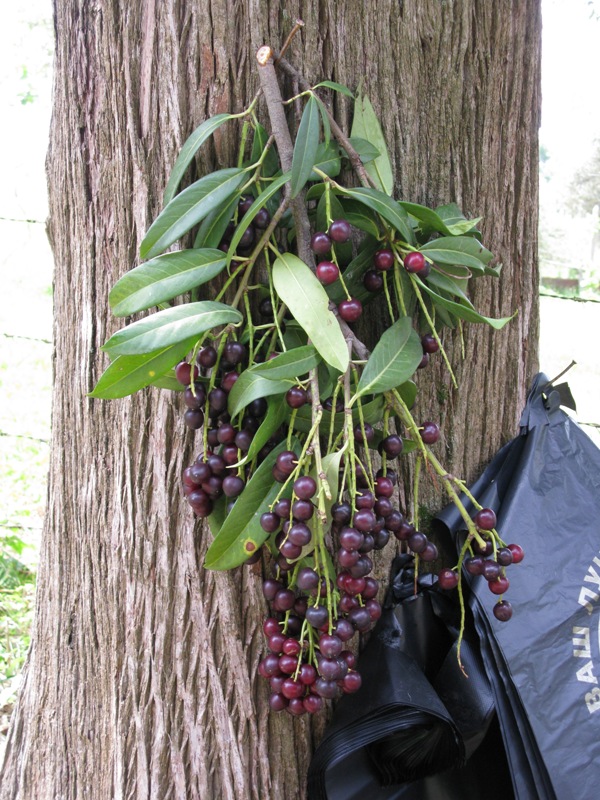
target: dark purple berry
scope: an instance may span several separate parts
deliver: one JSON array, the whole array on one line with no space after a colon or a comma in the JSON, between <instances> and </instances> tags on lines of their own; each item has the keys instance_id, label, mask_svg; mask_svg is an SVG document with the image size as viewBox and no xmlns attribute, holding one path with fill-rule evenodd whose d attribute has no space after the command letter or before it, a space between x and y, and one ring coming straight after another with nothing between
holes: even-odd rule
<instances>
[{"instance_id":1,"label":"dark purple berry","mask_svg":"<svg viewBox=\"0 0 600 800\"><path fill-rule=\"evenodd\" d=\"M384 283L383 278L379 273L374 270L368 270L363 277L363 285L366 290L370 292L379 292L383 287Z\"/></svg>"},{"instance_id":2,"label":"dark purple berry","mask_svg":"<svg viewBox=\"0 0 600 800\"><path fill-rule=\"evenodd\" d=\"M439 440L440 434L440 430L437 424L430 421L426 421L421 425L420 434L423 442L427 444L434 444Z\"/></svg>"},{"instance_id":3,"label":"dark purple berry","mask_svg":"<svg viewBox=\"0 0 600 800\"><path fill-rule=\"evenodd\" d=\"M209 345L200 350L197 356L197 363L201 366L205 368L210 368L216 365L217 359L217 352L215 348Z\"/></svg>"},{"instance_id":4,"label":"dark purple berry","mask_svg":"<svg viewBox=\"0 0 600 800\"><path fill-rule=\"evenodd\" d=\"M352 231L350 223L343 219L333 220L328 231L329 238L336 243L345 243L350 239Z\"/></svg>"},{"instance_id":5,"label":"dark purple berry","mask_svg":"<svg viewBox=\"0 0 600 800\"><path fill-rule=\"evenodd\" d=\"M340 317L347 322L354 322L358 320L362 314L362 303L356 298L351 298L340 302L338 306L338 312Z\"/></svg>"},{"instance_id":6,"label":"dark purple berry","mask_svg":"<svg viewBox=\"0 0 600 800\"><path fill-rule=\"evenodd\" d=\"M288 405L289 406L294 409L298 409L307 403L308 399L306 390L299 386L295 386L290 388L285 395L285 399Z\"/></svg>"},{"instance_id":7,"label":"dark purple berry","mask_svg":"<svg viewBox=\"0 0 600 800\"><path fill-rule=\"evenodd\" d=\"M422 347L425 353L432 354L438 352L440 348L438 342L432 334L426 334L422 336L421 341Z\"/></svg>"},{"instance_id":8,"label":"dark purple berry","mask_svg":"<svg viewBox=\"0 0 600 800\"><path fill-rule=\"evenodd\" d=\"M495 512L489 508L481 508L474 517L474 521L477 527L481 530L491 530L496 527L497 520Z\"/></svg>"},{"instance_id":9,"label":"dark purple berry","mask_svg":"<svg viewBox=\"0 0 600 800\"><path fill-rule=\"evenodd\" d=\"M438 574L438 584L442 589L449 590L454 589L458 585L459 577L457 572L449 568L443 568Z\"/></svg>"},{"instance_id":10,"label":"dark purple berry","mask_svg":"<svg viewBox=\"0 0 600 800\"><path fill-rule=\"evenodd\" d=\"M329 253L331 249L331 239L325 232L316 232L311 238L310 246L313 252L318 255L325 255Z\"/></svg>"},{"instance_id":11,"label":"dark purple berry","mask_svg":"<svg viewBox=\"0 0 600 800\"><path fill-rule=\"evenodd\" d=\"M500 621L504 622L509 620L512 616L513 611L510 602L505 600L501 600L496 603L493 608L493 612L495 617Z\"/></svg>"},{"instance_id":12,"label":"dark purple berry","mask_svg":"<svg viewBox=\"0 0 600 800\"><path fill-rule=\"evenodd\" d=\"M294 481L293 488L294 493L300 500L310 500L316 492L317 488L316 481L310 476L306 475L298 478Z\"/></svg>"},{"instance_id":13,"label":"dark purple berry","mask_svg":"<svg viewBox=\"0 0 600 800\"><path fill-rule=\"evenodd\" d=\"M392 250L385 248L377 251L374 256L373 262L376 270L381 271L389 271L394 265L394 254Z\"/></svg>"}]
</instances>

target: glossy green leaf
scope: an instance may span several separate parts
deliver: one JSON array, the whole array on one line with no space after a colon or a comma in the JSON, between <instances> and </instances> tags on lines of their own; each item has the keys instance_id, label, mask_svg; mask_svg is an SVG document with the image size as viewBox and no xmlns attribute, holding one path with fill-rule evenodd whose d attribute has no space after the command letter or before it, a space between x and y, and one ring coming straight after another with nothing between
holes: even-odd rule
<instances>
[{"instance_id":1,"label":"glossy green leaf","mask_svg":"<svg viewBox=\"0 0 600 800\"><path fill-rule=\"evenodd\" d=\"M195 182L173 198L158 216L149 229L140 246L140 255L143 260L159 255L234 193L246 178L245 170L234 168L228 168L210 174Z\"/></svg>"},{"instance_id":2,"label":"glossy green leaf","mask_svg":"<svg viewBox=\"0 0 600 800\"><path fill-rule=\"evenodd\" d=\"M161 311L129 325L112 336L101 349L108 351L110 356L121 355L131 355L147 353L187 340L191 337L195 337L217 326L240 323L242 319L240 312L224 304L212 301L203 301L177 306Z\"/></svg>"},{"instance_id":3,"label":"glossy green leaf","mask_svg":"<svg viewBox=\"0 0 600 800\"><path fill-rule=\"evenodd\" d=\"M365 164L380 156L380 151L370 142L360 137L354 136L349 137L349 141L354 150L357 152L363 164Z\"/></svg>"},{"instance_id":4,"label":"glossy green leaf","mask_svg":"<svg viewBox=\"0 0 600 800\"><path fill-rule=\"evenodd\" d=\"M316 162L316 158L319 141L319 107L315 98L312 94L306 103L298 130L294 147L290 182L292 198L296 197L305 185Z\"/></svg>"},{"instance_id":5,"label":"glossy green leaf","mask_svg":"<svg viewBox=\"0 0 600 800\"><path fill-rule=\"evenodd\" d=\"M175 365L181 361L192 348L196 340L194 337L170 346L142 355L123 355L115 358L102 375L89 396L104 399L114 399L124 397L154 383Z\"/></svg>"},{"instance_id":6,"label":"glossy green leaf","mask_svg":"<svg viewBox=\"0 0 600 800\"><path fill-rule=\"evenodd\" d=\"M184 293L199 285L208 282L222 271L227 263L223 251L215 249L194 250L190 249L162 255L126 273L114 286L109 295L109 302L115 316L128 316L142 310L150 308Z\"/></svg>"},{"instance_id":7,"label":"glossy green leaf","mask_svg":"<svg viewBox=\"0 0 600 800\"><path fill-rule=\"evenodd\" d=\"M221 526L219 532L207 551L204 566L208 569L223 570L233 568L241 564L261 546L269 536L260 525L260 518L267 510L281 489L281 484L274 482L272 468L279 453L288 447L285 441L272 450L255 472ZM300 452L298 442L293 439L292 448L296 453ZM291 496L292 489L290 485L281 496Z\"/></svg>"},{"instance_id":8,"label":"glossy green leaf","mask_svg":"<svg viewBox=\"0 0 600 800\"><path fill-rule=\"evenodd\" d=\"M423 351L419 336L413 328L411 319L407 317L402 317L383 333L367 362L361 375L353 400L365 394L381 393L397 387L409 379L414 373L422 359Z\"/></svg>"},{"instance_id":9,"label":"glossy green leaf","mask_svg":"<svg viewBox=\"0 0 600 800\"><path fill-rule=\"evenodd\" d=\"M379 151L379 156L365 164L366 171L381 191L391 197L394 183L392 167L385 140L378 118L368 97L361 93L356 99L354 107L354 115L351 132L351 137L357 137L367 140Z\"/></svg>"},{"instance_id":10,"label":"glossy green leaf","mask_svg":"<svg viewBox=\"0 0 600 800\"><path fill-rule=\"evenodd\" d=\"M435 263L453 265L463 265L475 271L482 273L486 264L492 259L492 253L488 250L475 238L464 236L455 236L451 237L441 237L425 244L420 247L420 251Z\"/></svg>"},{"instance_id":11,"label":"glossy green leaf","mask_svg":"<svg viewBox=\"0 0 600 800\"><path fill-rule=\"evenodd\" d=\"M467 220L457 204L452 203L445 205L439 206L435 209L435 213L443 220L450 234L455 235L465 234L469 232L478 236L480 232L475 228L481 217L470 220Z\"/></svg>"},{"instance_id":12,"label":"glossy green leaf","mask_svg":"<svg viewBox=\"0 0 600 800\"><path fill-rule=\"evenodd\" d=\"M345 193L370 208L391 224L394 229L399 232L405 242L411 244L415 242L414 233L410 225L407 212L395 201L390 198L385 194L375 189L369 188L358 188L354 189L347 189Z\"/></svg>"},{"instance_id":13,"label":"glossy green leaf","mask_svg":"<svg viewBox=\"0 0 600 800\"><path fill-rule=\"evenodd\" d=\"M426 284L418 278L413 276L421 288L425 290L433 300L435 304L439 305L465 321L472 322L485 323L496 329L500 329L512 319L513 319L517 312L515 312L512 316L504 318L488 318L476 312L470 303L458 303L444 298L434 291Z\"/></svg>"},{"instance_id":14,"label":"glossy green leaf","mask_svg":"<svg viewBox=\"0 0 600 800\"><path fill-rule=\"evenodd\" d=\"M324 87L329 88L342 94L350 98L350 99L354 99L354 96L350 90L345 86L336 82L327 80L319 83L312 88L317 88Z\"/></svg>"},{"instance_id":15,"label":"glossy green leaf","mask_svg":"<svg viewBox=\"0 0 600 800\"><path fill-rule=\"evenodd\" d=\"M450 231L443 219L433 210L425 206L419 204L401 201L398 201L400 206L419 222L421 229L429 232L434 231L450 236Z\"/></svg>"},{"instance_id":16,"label":"glossy green leaf","mask_svg":"<svg viewBox=\"0 0 600 800\"><path fill-rule=\"evenodd\" d=\"M242 236L257 214L260 209L264 206L271 197L275 195L290 178L290 173L288 172L274 179L267 187L254 201L250 208L239 221L230 244L228 254L229 261L235 253Z\"/></svg>"},{"instance_id":17,"label":"glossy green leaf","mask_svg":"<svg viewBox=\"0 0 600 800\"><path fill-rule=\"evenodd\" d=\"M196 153L203 143L226 121L234 117L230 114L225 113L217 115L206 120L190 135L184 144L176 161L163 195L163 204L166 206L174 197L185 171Z\"/></svg>"},{"instance_id":18,"label":"glossy green leaf","mask_svg":"<svg viewBox=\"0 0 600 800\"><path fill-rule=\"evenodd\" d=\"M231 417L235 416L254 400L260 398L285 393L292 386L296 384L294 380L271 380L255 372L253 367L242 372L230 392L228 398L228 411Z\"/></svg>"},{"instance_id":19,"label":"glossy green leaf","mask_svg":"<svg viewBox=\"0 0 600 800\"><path fill-rule=\"evenodd\" d=\"M457 297L464 301L470 305L470 302L466 293L466 289L468 284L467 280L443 274L434 268L431 271L427 279L427 283L434 286L438 289Z\"/></svg>"},{"instance_id":20,"label":"glossy green leaf","mask_svg":"<svg viewBox=\"0 0 600 800\"><path fill-rule=\"evenodd\" d=\"M223 495L213 504L213 510L207 519L212 535L216 538L227 516L227 508L228 498Z\"/></svg>"},{"instance_id":21,"label":"glossy green leaf","mask_svg":"<svg viewBox=\"0 0 600 800\"><path fill-rule=\"evenodd\" d=\"M311 170L308 179L310 181L316 181L321 180L321 176L317 174L316 169L330 177L336 177L341 172L341 158L339 148L333 141L327 145L322 142L318 146L315 158L314 170Z\"/></svg>"},{"instance_id":22,"label":"glossy green leaf","mask_svg":"<svg viewBox=\"0 0 600 800\"><path fill-rule=\"evenodd\" d=\"M285 352L263 363L252 367L253 373L272 380L293 379L304 375L319 364L321 359L315 348L311 345L306 345Z\"/></svg>"},{"instance_id":23,"label":"glossy green leaf","mask_svg":"<svg viewBox=\"0 0 600 800\"><path fill-rule=\"evenodd\" d=\"M309 267L295 255L287 253L275 260L272 273L274 285L278 295L287 306L294 317L307 334L310 340L323 359L341 372L345 372L349 361L348 349L337 319L328 307L329 299L325 290Z\"/></svg>"},{"instance_id":24,"label":"glossy green leaf","mask_svg":"<svg viewBox=\"0 0 600 800\"><path fill-rule=\"evenodd\" d=\"M367 206L361 202L345 198L341 202L344 212L344 216L353 226L374 237L378 237L380 233L380 229L377 217L373 211Z\"/></svg>"},{"instance_id":25,"label":"glossy green leaf","mask_svg":"<svg viewBox=\"0 0 600 800\"><path fill-rule=\"evenodd\" d=\"M195 239L194 244L194 248L215 248L219 245L228 226L232 219L241 196L241 191L236 191L232 197L228 198L207 215L202 221Z\"/></svg>"},{"instance_id":26,"label":"glossy green leaf","mask_svg":"<svg viewBox=\"0 0 600 800\"><path fill-rule=\"evenodd\" d=\"M416 385L412 380L408 380L396 389L409 409L410 410L414 405L418 393L418 389Z\"/></svg>"}]
</instances>

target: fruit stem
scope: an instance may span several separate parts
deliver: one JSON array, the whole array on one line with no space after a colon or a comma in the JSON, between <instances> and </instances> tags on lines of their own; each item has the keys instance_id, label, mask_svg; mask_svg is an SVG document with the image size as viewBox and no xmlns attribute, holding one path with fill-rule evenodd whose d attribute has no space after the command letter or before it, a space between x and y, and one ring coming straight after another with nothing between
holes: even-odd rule
<instances>
[{"instance_id":1,"label":"fruit stem","mask_svg":"<svg viewBox=\"0 0 600 800\"><path fill-rule=\"evenodd\" d=\"M429 313L418 285L418 279L412 274L409 275L416 296L422 311L432 331L432 333L439 347L453 384L454 388L458 389L458 384L446 352L441 342L435 326L435 324Z\"/></svg>"}]
</instances>

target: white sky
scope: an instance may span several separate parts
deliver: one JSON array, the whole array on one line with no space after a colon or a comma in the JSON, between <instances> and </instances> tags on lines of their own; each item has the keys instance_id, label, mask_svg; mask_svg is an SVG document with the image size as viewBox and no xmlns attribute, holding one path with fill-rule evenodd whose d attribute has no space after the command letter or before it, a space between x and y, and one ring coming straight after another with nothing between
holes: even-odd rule
<instances>
[{"instance_id":1,"label":"white sky","mask_svg":"<svg viewBox=\"0 0 600 800\"><path fill-rule=\"evenodd\" d=\"M553 178L568 183L575 170L586 162L592 152L594 139L600 139L600 20L593 16L593 12L600 14L600 2L590 3L586 0L543 0L542 75L542 124L539 141L548 149Z\"/></svg>"}]
</instances>

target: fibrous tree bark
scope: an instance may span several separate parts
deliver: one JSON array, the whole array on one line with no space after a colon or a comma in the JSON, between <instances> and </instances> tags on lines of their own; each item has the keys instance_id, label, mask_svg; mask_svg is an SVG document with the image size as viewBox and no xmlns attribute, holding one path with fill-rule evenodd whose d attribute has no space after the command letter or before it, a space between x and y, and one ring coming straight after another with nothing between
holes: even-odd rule
<instances>
[{"instance_id":1,"label":"fibrous tree bark","mask_svg":"<svg viewBox=\"0 0 600 800\"><path fill-rule=\"evenodd\" d=\"M325 722L268 714L266 686L255 675L263 644L261 624L265 609L260 590L260 565L224 574L201 569L209 535L191 516L180 495L180 474L194 450L193 435L184 430L178 400L156 389L110 403L86 398L106 363L98 349L117 325L109 317L107 295L112 283L136 262L137 247L157 210L170 167L183 140L207 116L244 107L258 86L254 54L265 41L278 48L298 16L306 23L288 55L311 82L328 77L355 88L361 78L380 116L395 168L397 197L428 204L456 201L468 216L482 215L484 240L504 265L501 280L479 280L474 301L483 314L505 316L518 309L518 316L500 333L477 326L444 335L461 387L454 391L440 364L421 373L419 404L428 418L441 420L446 432L439 453L450 470L470 479L501 443L514 434L527 383L536 370L538 325L536 265L540 23L539 0L505 4L473 0L380 0L376 3L245 0L135 0L54 0L56 45L54 109L48 165L51 213L49 227L56 261L53 438L47 515L41 555L33 640L13 721L2 775L1 798L286 798L302 798L309 758ZM199 156L199 172L231 164L236 132L226 125ZM343 128L349 129L345 100L336 97L333 108ZM428 498L433 507L444 501L434 486ZM377 564L384 575L391 552Z\"/></svg>"}]
</instances>

